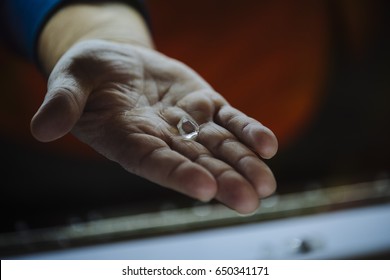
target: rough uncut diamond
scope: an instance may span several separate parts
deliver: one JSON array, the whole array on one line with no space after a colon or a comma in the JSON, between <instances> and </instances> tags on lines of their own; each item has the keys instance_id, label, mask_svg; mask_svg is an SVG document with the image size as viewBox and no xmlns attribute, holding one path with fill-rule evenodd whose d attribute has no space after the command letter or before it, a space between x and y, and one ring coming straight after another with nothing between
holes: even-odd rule
<instances>
[{"instance_id":1,"label":"rough uncut diamond","mask_svg":"<svg viewBox=\"0 0 390 280\"><path fill-rule=\"evenodd\" d=\"M178 129L180 133L183 138L189 140L193 140L198 136L199 132L199 127L197 123L192 119L186 116L183 116L179 122L177 126Z\"/></svg>"}]
</instances>

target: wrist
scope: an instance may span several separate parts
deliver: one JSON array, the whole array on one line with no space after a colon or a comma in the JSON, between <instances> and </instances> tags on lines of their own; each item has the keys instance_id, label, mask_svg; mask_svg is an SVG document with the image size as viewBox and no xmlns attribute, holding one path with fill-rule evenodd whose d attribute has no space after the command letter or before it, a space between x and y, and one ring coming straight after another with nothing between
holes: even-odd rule
<instances>
[{"instance_id":1,"label":"wrist","mask_svg":"<svg viewBox=\"0 0 390 280\"><path fill-rule=\"evenodd\" d=\"M149 48L153 48L153 43L147 26L142 16L134 9L126 4L114 3L106 3L102 4L75 4L64 7L52 16L43 28L38 41L38 56L41 66L45 72L50 73L53 68L62 55L71 47L75 44L82 41L94 39L99 39L142 46Z\"/></svg>"}]
</instances>

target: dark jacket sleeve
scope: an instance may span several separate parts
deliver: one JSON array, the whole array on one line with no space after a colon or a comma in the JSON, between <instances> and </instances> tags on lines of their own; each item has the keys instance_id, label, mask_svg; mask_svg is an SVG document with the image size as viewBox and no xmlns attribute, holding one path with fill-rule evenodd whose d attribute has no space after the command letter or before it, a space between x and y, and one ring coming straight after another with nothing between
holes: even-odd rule
<instances>
[{"instance_id":1,"label":"dark jacket sleeve","mask_svg":"<svg viewBox=\"0 0 390 280\"><path fill-rule=\"evenodd\" d=\"M63 5L78 1L56 0L0 0L0 39L6 46L32 61L36 62L36 50L37 40L40 32L45 23L55 11ZM148 16L144 1L140 0L126 0L128 1L123 1L135 7L144 17L148 22ZM89 1L94 3L99 1Z\"/></svg>"}]
</instances>

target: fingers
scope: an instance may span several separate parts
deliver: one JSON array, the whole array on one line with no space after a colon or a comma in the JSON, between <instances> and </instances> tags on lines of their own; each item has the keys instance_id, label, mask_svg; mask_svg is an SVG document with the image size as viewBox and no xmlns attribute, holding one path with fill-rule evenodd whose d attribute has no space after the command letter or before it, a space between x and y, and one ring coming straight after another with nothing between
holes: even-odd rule
<instances>
[{"instance_id":1,"label":"fingers","mask_svg":"<svg viewBox=\"0 0 390 280\"><path fill-rule=\"evenodd\" d=\"M257 209L259 202L258 195L249 181L245 178L233 167L222 160L216 158L201 144L195 141L191 141L178 139L173 142L172 148L189 158L193 162L198 164L208 170L216 180L218 187L218 191L215 198L229 207L241 213L250 213Z\"/></svg>"},{"instance_id":2,"label":"fingers","mask_svg":"<svg viewBox=\"0 0 390 280\"><path fill-rule=\"evenodd\" d=\"M71 76L65 76L65 74L61 74L51 79L48 89L44 102L33 117L31 123L31 131L34 137L40 141L45 142L56 140L69 132L79 119L83 112L83 110L89 94L89 89L83 87Z\"/></svg>"},{"instance_id":3,"label":"fingers","mask_svg":"<svg viewBox=\"0 0 390 280\"><path fill-rule=\"evenodd\" d=\"M257 209L259 205L259 198L257 194L250 183L240 174L233 168L227 164L211 157L202 157L195 161L210 171L216 179L218 184L218 191L215 198L227 206L243 214L251 213Z\"/></svg>"},{"instance_id":4,"label":"fingers","mask_svg":"<svg viewBox=\"0 0 390 280\"><path fill-rule=\"evenodd\" d=\"M202 201L209 201L215 197L217 189L216 181L209 171L177 152L172 150L164 141L156 137L150 135L137 133L129 135L126 140L126 144L120 155L116 160L126 169L131 172L146 178L161 185Z\"/></svg>"},{"instance_id":5,"label":"fingers","mask_svg":"<svg viewBox=\"0 0 390 280\"><path fill-rule=\"evenodd\" d=\"M239 139L250 147L263 158L268 159L272 157L276 154L278 146L277 140L275 136L270 129L262 125L257 121L247 116L233 107L226 105L221 108L216 115L216 120L220 125L224 127L230 131Z\"/></svg>"},{"instance_id":6,"label":"fingers","mask_svg":"<svg viewBox=\"0 0 390 280\"><path fill-rule=\"evenodd\" d=\"M235 109L227 105L221 106L219 111L215 112L210 102L209 96L202 96L200 91L197 95L190 95L177 104L184 111L174 112L181 115L187 112L201 124L201 129L196 141L188 141L182 140L173 141L172 148L207 169L213 175L217 182L218 188L216 199L241 213L251 213L258 207L259 199L270 195L276 190L276 181L270 169L258 156L269 158L275 154L277 149L277 139L269 129ZM217 123L214 123L211 117L213 114ZM175 120L171 115L169 120ZM206 115L210 116L208 120Z\"/></svg>"},{"instance_id":7,"label":"fingers","mask_svg":"<svg viewBox=\"0 0 390 280\"><path fill-rule=\"evenodd\" d=\"M278 146L277 140L272 131L254 119L247 116L238 110L228 105L226 101L218 94L209 90L201 90L190 94L189 94L177 103L177 106L189 114L201 124L214 119L216 123L225 128L235 135L238 139L248 146L264 159L268 159L272 157L276 154Z\"/></svg>"},{"instance_id":8,"label":"fingers","mask_svg":"<svg viewBox=\"0 0 390 280\"><path fill-rule=\"evenodd\" d=\"M248 148L243 144L228 131L214 123L210 122L202 126L198 139L198 142L205 146L215 157L225 162L231 166L246 179L255 190L259 197L263 197L268 196L274 192L276 187L276 183L272 173L266 164L262 161Z\"/></svg>"}]
</instances>

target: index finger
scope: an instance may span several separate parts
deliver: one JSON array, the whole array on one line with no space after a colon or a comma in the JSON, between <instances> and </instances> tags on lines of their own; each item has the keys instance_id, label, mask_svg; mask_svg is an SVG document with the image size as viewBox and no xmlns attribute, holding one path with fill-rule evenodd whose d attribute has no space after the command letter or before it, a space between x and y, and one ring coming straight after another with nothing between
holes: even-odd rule
<instances>
[{"instance_id":1,"label":"index finger","mask_svg":"<svg viewBox=\"0 0 390 280\"><path fill-rule=\"evenodd\" d=\"M278 146L277 138L271 130L254 119L249 117L240 111L228 105L224 105L219 110L215 116L215 120L217 123L231 132L241 141L248 146L263 158L266 159L272 158L277 152Z\"/></svg>"}]
</instances>

